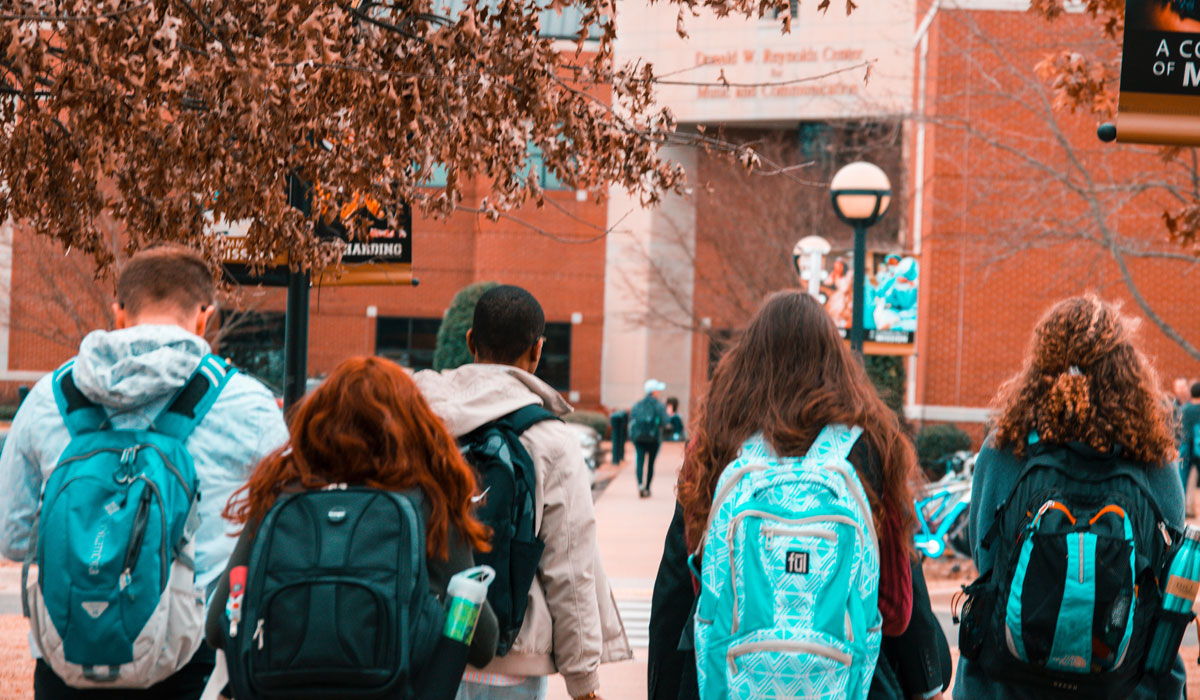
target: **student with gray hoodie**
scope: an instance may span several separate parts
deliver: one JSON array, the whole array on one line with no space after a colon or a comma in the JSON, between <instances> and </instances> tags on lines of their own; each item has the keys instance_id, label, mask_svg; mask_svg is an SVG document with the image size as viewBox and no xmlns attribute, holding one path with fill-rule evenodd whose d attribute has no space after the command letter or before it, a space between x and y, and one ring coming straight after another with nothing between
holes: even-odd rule
<instances>
[{"instance_id":1,"label":"student with gray hoodie","mask_svg":"<svg viewBox=\"0 0 1200 700\"><path fill-rule=\"evenodd\" d=\"M557 672L563 676L568 693L577 700L598 698L600 663L630 659L632 654L598 551L589 473L574 433L558 421L548 420L533 425L519 437L534 462L536 474L535 503L537 536L545 546L529 596L524 622L510 650L479 671L468 669L456 700L539 700L547 696L547 676ZM533 374L539 364L546 318L538 301L523 288L505 285L491 289L478 300L467 342L476 363L445 372L421 371L413 377L432 408L457 439L479 427L528 406L539 405L559 417L573 410L556 391Z\"/></svg>"},{"instance_id":2,"label":"student with gray hoodie","mask_svg":"<svg viewBox=\"0 0 1200 700\"><path fill-rule=\"evenodd\" d=\"M211 349L202 337L214 312L215 290L208 264L194 252L180 246L160 246L133 255L119 275L114 313L116 331L94 331L84 339L71 371L78 392L106 412L113 429L145 429L192 376ZM201 495L195 539L195 585L200 596L221 573L234 547L236 529L222 519L221 512L232 493L244 483L257 462L287 441L288 434L281 412L268 388L248 375L235 372L183 445L193 459ZM0 459L0 554L12 560L23 560L30 548L42 489L71 438L54 396L53 375L47 375L35 385L15 417ZM214 664L212 650L202 644L191 660L172 676L145 690L81 690L67 686L42 659L36 663L33 684L37 700L64 698L199 698Z\"/></svg>"}]
</instances>

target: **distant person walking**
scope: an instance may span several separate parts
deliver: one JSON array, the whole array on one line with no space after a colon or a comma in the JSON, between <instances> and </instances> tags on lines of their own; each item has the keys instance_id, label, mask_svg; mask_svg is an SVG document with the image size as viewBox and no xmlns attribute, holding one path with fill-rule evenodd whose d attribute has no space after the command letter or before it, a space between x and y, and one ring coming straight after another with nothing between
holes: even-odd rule
<instances>
[{"instance_id":1,"label":"distant person walking","mask_svg":"<svg viewBox=\"0 0 1200 700\"><path fill-rule=\"evenodd\" d=\"M640 497L645 498L650 496L655 463L663 438L663 430L669 419L665 408L658 398L659 393L667 388L665 384L653 378L646 381L644 385L645 396L635 404L630 411L629 428L629 435L634 444L636 469Z\"/></svg>"},{"instance_id":2,"label":"distant person walking","mask_svg":"<svg viewBox=\"0 0 1200 700\"><path fill-rule=\"evenodd\" d=\"M247 480L255 464L288 440L285 420L266 386L213 355L203 336L215 309L215 290L209 267L194 251L178 246L163 246L139 252L127 261L118 278L114 331L94 331L84 339L75 360L39 381L17 412L0 460L0 554L15 560L27 559L39 567L38 595L31 599L37 658L32 687L37 700L64 698L122 699L165 698L184 700L198 698L215 663L212 651L203 645L203 595L225 566L236 540L220 513L231 494Z\"/></svg>"},{"instance_id":3,"label":"distant person walking","mask_svg":"<svg viewBox=\"0 0 1200 700\"><path fill-rule=\"evenodd\" d=\"M970 548L980 577L968 588L959 640L961 655L953 693L958 700L1014 700L1068 697L1177 700L1184 696L1185 674L1182 660L1176 656L1172 670L1160 676L1142 675L1152 627L1160 609L1169 543L1178 541L1184 522L1183 495L1175 464L1174 430L1169 408L1151 365L1137 345L1129 323L1112 306L1090 295L1060 301L1038 322L1024 366L999 392L995 428L977 458L969 514Z\"/></svg>"},{"instance_id":4,"label":"distant person walking","mask_svg":"<svg viewBox=\"0 0 1200 700\"><path fill-rule=\"evenodd\" d=\"M575 433L554 418L534 423L519 433L519 443L532 459L536 474L534 494L537 539L544 544L528 594L524 620L510 649L479 671L467 671L457 700L540 700L546 697L549 674L560 673L572 698L594 700L600 684L599 664L633 658L599 554L589 474ZM452 434L460 440L479 429L534 407L560 417L572 410L559 393L533 374L541 358L545 320L543 308L527 290L504 284L485 293L478 301L466 341L476 363L443 372L425 371L413 375L416 383Z\"/></svg>"},{"instance_id":5,"label":"distant person walking","mask_svg":"<svg viewBox=\"0 0 1200 700\"><path fill-rule=\"evenodd\" d=\"M685 429L682 418L679 413L679 399L675 397L668 397L665 403L665 406L668 418L664 430L664 440L674 442L684 442L686 437Z\"/></svg>"}]
</instances>

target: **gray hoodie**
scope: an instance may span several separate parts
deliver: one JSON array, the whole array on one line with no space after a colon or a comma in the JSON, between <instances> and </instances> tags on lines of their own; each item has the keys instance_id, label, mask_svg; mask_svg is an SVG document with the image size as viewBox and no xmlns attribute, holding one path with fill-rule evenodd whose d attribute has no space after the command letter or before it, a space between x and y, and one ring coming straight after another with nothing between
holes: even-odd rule
<instances>
[{"instance_id":1,"label":"gray hoodie","mask_svg":"<svg viewBox=\"0 0 1200 700\"><path fill-rule=\"evenodd\" d=\"M555 421L547 421L531 427L520 439L533 459L537 469L536 500L538 536L546 545L531 592L524 624L508 655L494 659L483 671L518 676L543 676L559 672L572 696L584 695L599 688L598 664L633 658L598 551L589 476L575 432ZM434 411L456 438L486 423L529 405L541 405L560 417L573 410L556 391L532 374L505 365L475 364L444 372L423 371L413 377Z\"/></svg>"},{"instance_id":2,"label":"gray hoodie","mask_svg":"<svg viewBox=\"0 0 1200 700\"><path fill-rule=\"evenodd\" d=\"M254 378L239 372L232 377L216 402L185 443L193 457L200 486L200 524L196 537L197 586L205 587L220 574L235 545L234 530L220 515L232 493L243 484L260 459L287 441L288 433L280 410L271 392ZM163 409L168 401L186 382L210 348L207 342L177 326L141 325L122 330L93 332L83 340L72 374L83 395L108 409L116 429L145 428ZM42 488L70 439L54 398L51 374L36 383L16 415L0 457L0 554L17 561L25 558Z\"/></svg>"}]
</instances>

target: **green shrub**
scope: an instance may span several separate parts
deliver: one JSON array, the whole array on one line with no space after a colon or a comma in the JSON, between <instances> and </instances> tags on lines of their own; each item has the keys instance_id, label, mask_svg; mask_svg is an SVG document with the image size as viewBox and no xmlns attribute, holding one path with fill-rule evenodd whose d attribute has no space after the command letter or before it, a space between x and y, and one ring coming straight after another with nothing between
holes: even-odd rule
<instances>
[{"instance_id":1,"label":"green shrub","mask_svg":"<svg viewBox=\"0 0 1200 700\"><path fill-rule=\"evenodd\" d=\"M968 434L953 424L941 424L923 427L916 437L916 448L920 465L927 471L933 470L934 464L941 458L961 450L969 450L971 446L971 440Z\"/></svg>"},{"instance_id":2,"label":"green shrub","mask_svg":"<svg viewBox=\"0 0 1200 700\"><path fill-rule=\"evenodd\" d=\"M563 417L564 421L585 425L594 429L603 439L607 436L609 427L609 418L605 414L595 411L577 410Z\"/></svg>"},{"instance_id":3,"label":"green shrub","mask_svg":"<svg viewBox=\"0 0 1200 700\"><path fill-rule=\"evenodd\" d=\"M911 429L904 414L904 405L907 382L905 358L900 356L868 355L864 359L864 366L869 377L883 401L897 416L903 430L911 436Z\"/></svg>"},{"instance_id":4,"label":"green shrub","mask_svg":"<svg viewBox=\"0 0 1200 700\"><path fill-rule=\"evenodd\" d=\"M444 317L438 332L433 361L434 369L439 371L456 368L471 363L473 358L468 349L465 336L472 324L475 307L480 297L487 291L497 286L498 282L480 282L469 285L458 292L454 297Z\"/></svg>"}]
</instances>

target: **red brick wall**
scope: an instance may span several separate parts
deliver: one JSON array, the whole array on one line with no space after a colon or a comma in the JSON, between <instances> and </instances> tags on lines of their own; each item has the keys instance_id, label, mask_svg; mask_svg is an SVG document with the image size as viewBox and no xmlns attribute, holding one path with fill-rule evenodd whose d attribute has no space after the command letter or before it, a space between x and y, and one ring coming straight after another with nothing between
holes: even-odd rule
<instances>
[{"instance_id":1,"label":"red brick wall","mask_svg":"<svg viewBox=\"0 0 1200 700\"><path fill-rule=\"evenodd\" d=\"M930 35L928 151L922 265L917 404L941 406L987 407L1001 383L1018 370L1036 320L1057 300L1089 290L1123 305L1126 312L1141 319L1143 349L1157 367L1165 388L1172 376L1199 376L1200 364L1163 333L1136 303L1106 242L1130 251L1124 256L1135 285L1155 313L1193 343L1200 342L1200 276L1191 259L1169 244L1159 216L1166 200L1161 194L1101 193L1092 197L1089 181L1118 188L1168 177L1169 171L1152 149L1101 143L1094 134L1099 118L1092 115L1045 114L1051 99L1033 69L1043 57L1056 49L1089 45L1098 37L1095 26L1083 15L1069 15L1052 25L1026 12L941 10Z\"/></svg>"},{"instance_id":2,"label":"red brick wall","mask_svg":"<svg viewBox=\"0 0 1200 700\"><path fill-rule=\"evenodd\" d=\"M549 322L570 322L573 312L582 313L582 322L572 328L571 389L580 393L580 407L599 407L605 252L606 202L578 201L574 190L547 192L545 196L561 207L531 205L510 214L529 226L505 217L496 222L461 212L444 221L417 218L414 227L414 273L421 285L414 287L325 287L311 291L309 374L324 374L346 356L375 352L376 319L366 317L367 306L376 306L380 316L441 317L456 292L470 282L492 280L524 286L542 302ZM49 371L71 357L87 329L107 327L111 320L104 311L112 295L111 283L94 281L90 264L75 254L65 259L60 251L20 231L15 235L9 369ZM258 310L284 310L286 302L283 290L270 290L262 295L244 294L243 305ZM16 393L18 383L0 384L0 403ZM467 192L466 201L478 200L482 192Z\"/></svg>"}]
</instances>

